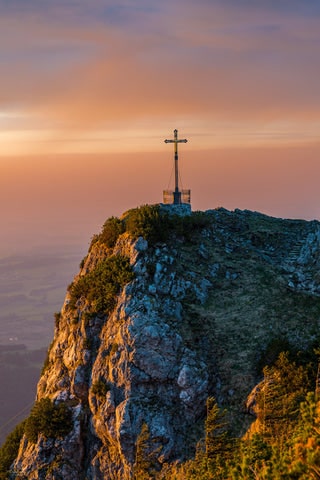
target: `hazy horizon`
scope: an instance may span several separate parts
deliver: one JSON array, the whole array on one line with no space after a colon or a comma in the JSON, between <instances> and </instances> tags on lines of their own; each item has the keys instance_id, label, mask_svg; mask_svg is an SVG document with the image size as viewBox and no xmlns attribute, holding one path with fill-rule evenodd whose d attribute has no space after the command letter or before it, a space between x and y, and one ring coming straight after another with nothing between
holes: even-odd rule
<instances>
[{"instance_id":1,"label":"hazy horizon","mask_svg":"<svg viewBox=\"0 0 320 480\"><path fill-rule=\"evenodd\" d=\"M0 243L0 256L41 248L59 247L66 248L73 246L85 254L93 234L98 233L105 220L110 216L118 216L128 209L147 203L157 203L162 201L162 190L168 187L172 165L172 152L166 149L162 152L131 154L48 156L44 157L16 159L5 164L0 182L0 206L3 225ZM320 212L320 191L317 184L320 173L320 146L287 148L258 148L199 150L194 149L197 139L190 136L189 143L181 147L180 161L183 186L191 189L193 210L203 210L222 207L232 210L236 208L254 210L273 216L287 218L318 219Z\"/></svg>"},{"instance_id":2,"label":"hazy horizon","mask_svg":"<svg viewBox=\"0 0 320 480\"><path fill-rule=\"evenodd\" d=\"M311 0L302 3L295 0L252 2L248 0L201 0L197 2L174 0L151 4L145 0L114 2L67 0L0 1L0 64L1 82L0 105L0 210L2 221L0 255L23 249L54 245L77 245L85 251L92 235L98 231L106 218L138 205L161 202L163 189L167 188L172 166L172 145L166 145L163 139L172 137L174 128L189 142L179 148L183 186L191 188L193 210L220 207L257 210L273 216L310 219L319 218L320 195L317 181L320 176L320 97L319 93L320 5Z\"/></svg>"}]
</instances>

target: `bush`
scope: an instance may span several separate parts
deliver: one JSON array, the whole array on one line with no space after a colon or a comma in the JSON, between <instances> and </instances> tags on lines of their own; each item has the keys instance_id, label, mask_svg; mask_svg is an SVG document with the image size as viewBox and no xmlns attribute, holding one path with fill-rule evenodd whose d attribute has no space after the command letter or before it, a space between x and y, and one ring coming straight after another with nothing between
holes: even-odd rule
<instances>
[{"instance_id":1,"label":"bush","mask_svg":"<svg viewBox=\"0 0 320 480\"><path fill-rule=\"evenodd\" d=\"M193 234L211 224L210 216L203 212L195 212L188 216L170 215L166 212L162 211L160 205L145 205L130 210L124 214L122 220L116 217L110 217L103 225L101 233L93 236L91 246L98 242L104 243L107 247L112 248L121 234L127 231L135 240L140 236L144 238L152 245L158 242L167 242L172 234L180 236L184 236L188 239L192 238Z\"/></svg>"},{"instance_id":2,"label":"bush","mask_svg":"<svg viewBox=\"0 0 320 480\"><path fill-rule=\"evenodd\" d=\"M0 480L4 480L8 478L8 471L11 465L16 457L18 453L20 442L23 436L25 429L25 420L15 427L15 429L7 436L5 443L1 446L0 451Z\"/></svg>"},{"instance_id":3,"label":"bush","mask_svg":"<svg viewBox=\"0 0 320 480\"><path fill-rule=\"evenodd\" d=\"M122 221L116 217L111 217L107 219L103 226L102 231L98 237L97 236L98 241L104 243L107 247L111 248L115 245L118 238L125 230L124 225Z\"/></svg>"},{"instance_id":4,"label":"bush","mask_svg":"<svg viewBox=\"0 0 320 480\"><path fill-rule=\"evenodd\" d=\"M110 388L102 379L99 379L98 381L92 384L91 390L94 395L101 397L105 397Z\"/></svg>"},{"instance_id":5,"label":"bush","mask_svg":"<svg viewBox=\"0 0 320 480\"><path fill-rule=\"evenodd\" d=\"M185 216L173 215L168 215L168 213L161 211L160 205L147 205L134 209L130 210L126 215L124 220L125 222L126 231L131 234L134 238L143 237L152 245L158 242L167 242L173 235L186 237L188 240L192 239L194 234L211 225L210 216L203 212L195 212L190 215Z\"/></svg>"},{"instance_id":6,"label":"bush","mask_svg":"<svg viewBox=\"0 0 320 480\"><path fill-rule=\"evenodd\" d=\"M48 398L43 398L34 405L28 418L25 424L25 433L29 441L36 444L39 434L41 434L47 438L63 438L72 430L72 417L71 412L63 402L56 405Z\"/></svg>"},{"instance_id":7,"label":"bush","mask_svg":"<svg viewBox=\"0 0 320 480\"><path fill-rule=\"evenodd\" d=\"M112 310L115 304L116 296L124 285L133 280L134 276L128 258L120 256L112 256L99 263L96 268L86 275L81 277L69 287L70 297L70 304L74 309L77 302L81 297L85 297L87 301L91 303L92 311L107 314Z\"/></svg>"},{"instance_id":8,"label":"bush","mask_svg":"<svg viewBox=\"0 0 320 480\"><path fill-rule=\"evenodd\" d=\"M130 210L126 215L125 220L124 218L126 231L134 238L141 236L147 240L151 244L158 242L165 241L167 239L171 223L168 215L160 211L160 207L157 205L145 205L138 208Z\"/></svg>"},{"instance_id":9,"label":"bush","mask_svg":"<svg viewBox=\"0 0 320 480\"><path fill-rule=\"evenodd\" d=\"M134 467L134 480L144 480L155 479L158 473L161 469L161 465L158 459L160 455L161 451L161 447L157 448L156 444L156 440L151 438L149 428L147 424L143 423L140 433L137 438L136 445L136 453Z\"/></svg>"}]
</instances>

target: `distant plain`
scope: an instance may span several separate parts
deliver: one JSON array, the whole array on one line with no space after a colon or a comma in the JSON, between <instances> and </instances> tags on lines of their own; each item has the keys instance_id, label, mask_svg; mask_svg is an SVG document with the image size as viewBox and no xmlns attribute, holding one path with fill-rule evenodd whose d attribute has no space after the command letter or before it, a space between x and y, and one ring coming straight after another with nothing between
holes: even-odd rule
<instances>
[{"instance_id":1,"label":"distant plain","mask_svg":"<svg viewBox=\"0 0 320 480\"><path fill-rule=\"evenodd\" d=\"M45 357L47 349L53 337L54 325L54 313L59 311L62 305L67 287L78 270L78 266L83 255L80 248L76 246L42 248L30 252L0 257L0 383L1 387L0 400L0 445L4 440L7 434L11 432L15 425L21 421L27 416L35 399L37 383Z\"/></svg>"},{"instance_id":2,"label":"distant plain","mask_svg":"<svg viewBox=\"0 0 320 480\"><path fill-rule=\"evenodd\" d=\"M73 251L69 246L65 252L61 249L14 255L8 257L0 258L0 345L11 345L24 344L29 349L37 349L45 347L50 343L53 335L54 321L54 313L60 310L68 284L72 281L74 275L77 271L81 258L80 249Z\"/></svg>"}]
</instances>

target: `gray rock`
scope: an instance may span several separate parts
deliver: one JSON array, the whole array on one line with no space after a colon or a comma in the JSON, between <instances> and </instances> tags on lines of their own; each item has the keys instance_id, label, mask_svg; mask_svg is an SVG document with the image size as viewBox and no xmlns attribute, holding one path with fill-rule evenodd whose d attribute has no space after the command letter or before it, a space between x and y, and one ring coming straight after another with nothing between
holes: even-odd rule
<instances>
[{"instance_id":1,"label":"gray rock","mask_svg":"<svg viewBox=\"0 0 320 480\"><path fill-rule=\"evenodd\" d=\"M159 462L182 461L187 450L194 451L196 435L202 435L199 426L204 417L207 396L214 394L240 412L247 393L257 380L252 377L253 366L249 359L257 357L270 339L286 328L278 319L274 324L258 301L269 293L265 286L255 290L250 277L256 266L278 273L283 295L285 282L292 290L320 296L320 285L317 274L320 266L320 229L318 224L302 226L299 238L290 238L291 225L281 238L277 228L267 230L269 219L256 213L245 211L229 212L223 208L207 212L213 223L187 244L181 239L176 239L173 249L169 244L150 245L141 237L134 241L126 234L119 237L111 254L127 256L137 277L117 295L115 308L107 315L96 315L89 319L83 312L90 311L88 302L82 298L73 312L67 293L49 355L50 361L38 384L37 399L49 397L56 402L64 402L69 406L73 421L72 431L63 439L45 439L40 435L35 446L23 438L18 455L11 470L12 477L39 480L49 468L51 478L102 480L131 480L137 440L144 422L148 424L152 440L159 449ZM84 276L110 254L110 250L96 244L91 250L79 275ZM163 206L168 213L191 214L190 206ZM255 416L257 389L248 397L247 410ZM263 220L262 228L256 228L254 243L248 230L249 219L253 225ZM218 277L233 280L243 277L246 282L217 282ZM299 333L296 322L293 333L300 342ZM250 268L245 270L246 257L250 260Z\"/></svg>"},{"instance_id":2,"label":"gray rock","mask_svg":"<svg viewBox=\"0 0 320 480\"><path fill-rule=\"evenodd\" d=\"M143 238L144 237L139 237L135 243L134 247L136 251L140 253L141 252L145 252L148 248L148 241Z\"/></svg>"}]
</instances>

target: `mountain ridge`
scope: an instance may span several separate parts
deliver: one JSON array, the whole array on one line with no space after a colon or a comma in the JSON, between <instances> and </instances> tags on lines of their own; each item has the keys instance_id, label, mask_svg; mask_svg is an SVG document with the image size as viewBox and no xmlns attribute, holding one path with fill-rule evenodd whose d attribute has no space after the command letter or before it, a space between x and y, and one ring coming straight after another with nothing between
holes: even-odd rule
<instances>
[{"instance_id":1,"label":"mountain ridge","mask_svg":"<svg viewBox=\"0 0 320 480\"><path fill-rule=\"evenodd\" d=\"M160 206L145 206L129 211L121 220L114 217L107 220L100 234L96 235L74 281L69 287L63 307L57 316L54 337L37 389L38 417L43 400L49 399L52 404L46 406L53 415L71 419L69 431L58 432L56 437L46 431L47 425L32 424L32 434L25 433L21 441L19 451L10 469L10 478L95 479L126 480L134 477L137 460L137 442L145 424L148 428L156 456L156 470L160 472L167 465L193 457L196 445L203 432L207 398L214 396L220 406L227 408L229 422L235 436L240 437L250 430L253 409L245 406L246 400L263 376L256 365L263 363L268 351L279 340L297 350L306 351L314 346L319 339L320 297L320 279L317 273L320 260L320 223L313 221L276 219L256 212L219 209L179 216L161 212ZM65 413L54 410L60 405L66 405Z\"/></svg>"}]
</instances>

